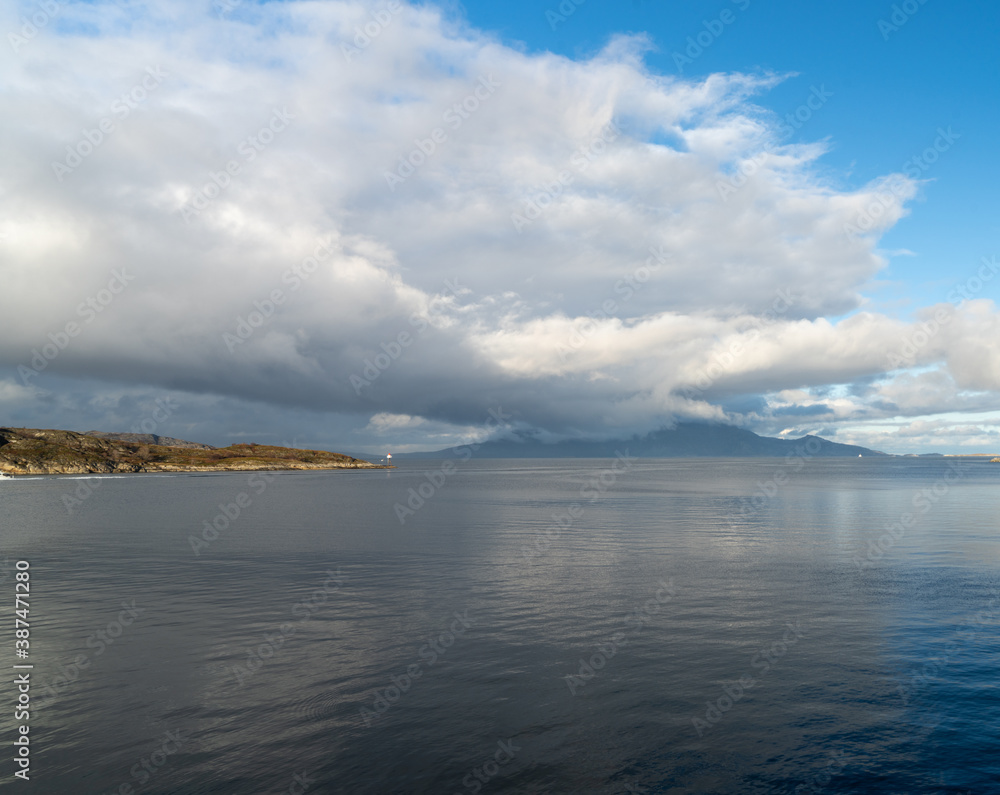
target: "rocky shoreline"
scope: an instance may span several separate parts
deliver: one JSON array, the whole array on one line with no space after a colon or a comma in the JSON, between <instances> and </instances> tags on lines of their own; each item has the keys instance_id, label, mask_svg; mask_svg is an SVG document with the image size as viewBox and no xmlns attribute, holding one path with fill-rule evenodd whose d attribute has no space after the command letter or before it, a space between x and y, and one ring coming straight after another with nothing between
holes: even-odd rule
<instances>
[{"instance_id":1,"label":"rocky shoreline","mask_svg":"<svg viewBox=\"0 0 1000 795\"><path fill-rule=\"evenodd\" d=\"M15 428L0 428L0 472L7 475L110 474L165 472L194 472L284 470L379 469L393 468L336 453L253 444L238 444L223 448L157 437L148 437L156 441L181 442L183 446L149 443L133 434L109 434L91 435L71 431ZM129 436L133 439L113 438Z\"/></svg>"}]
</instances>

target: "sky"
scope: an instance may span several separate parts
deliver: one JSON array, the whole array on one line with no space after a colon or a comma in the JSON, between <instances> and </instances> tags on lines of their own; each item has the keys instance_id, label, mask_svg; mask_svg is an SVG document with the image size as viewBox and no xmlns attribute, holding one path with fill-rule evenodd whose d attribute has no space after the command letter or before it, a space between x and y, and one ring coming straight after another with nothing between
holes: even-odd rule
<instances>
[{"instance_id":1,"label":"sky","mask_svg":"<svg viewBox=\"0 0 1000 795\"><path fill-rule=\"evenodd\" d=\"M688 420L725 422L786 439L811 433L892 453L1000 453L1000 267L997 130L1000 126L1000 6L938 0L817 4L778 0L407 3L401 2L15 2L2 0L0 20L0 425L156 433L220 445L248 441L360 453L434 449L516 432L544 439L630 437Z\"/></svg>"}]
</instances>

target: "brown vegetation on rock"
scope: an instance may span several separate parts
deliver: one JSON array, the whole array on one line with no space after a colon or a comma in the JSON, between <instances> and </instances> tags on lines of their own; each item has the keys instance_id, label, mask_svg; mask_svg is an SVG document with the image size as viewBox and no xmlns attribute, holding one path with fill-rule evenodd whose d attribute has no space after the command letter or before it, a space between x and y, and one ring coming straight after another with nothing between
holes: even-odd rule
<instances>
[{"instance_id":1,"label":"brown vegetation on rock","mask_svg":"<svg viewBox=\"0 0 1000 795\"><path fill-rule=\"evenodd\" d=\"M206 471L353 469L383 467L345 455L325 451L293 449L273 446L240 444L225 448L213 448L206 446L177 447L96 437L71 431L30 429L0 428L0 471L9 475L26 474L62 474Z\"/></svg>"}]
</instances>

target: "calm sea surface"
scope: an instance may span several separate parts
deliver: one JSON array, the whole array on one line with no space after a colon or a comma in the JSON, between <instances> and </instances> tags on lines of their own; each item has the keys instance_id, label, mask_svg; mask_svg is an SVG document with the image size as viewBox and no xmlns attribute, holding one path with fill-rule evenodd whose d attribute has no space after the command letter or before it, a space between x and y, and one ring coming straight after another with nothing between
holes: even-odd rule
<instances>
[{"instance_id":1,"label":"calm sea surface","mask_svg":"<svg viewBox=\"0 0 1000 795\"><path fill-rule=\"evenodd\" d=\"M1000 465L944 459L577 460L404 462L393 471L28 478L0 483L0 579L13 611L15 560L30 562L31 782L13 778L14 684L3 689L1 790L43 793L793 793L1000 793ZM5 633L6 659L15 664L13 626Z\"/></svg>"}]
</instances>

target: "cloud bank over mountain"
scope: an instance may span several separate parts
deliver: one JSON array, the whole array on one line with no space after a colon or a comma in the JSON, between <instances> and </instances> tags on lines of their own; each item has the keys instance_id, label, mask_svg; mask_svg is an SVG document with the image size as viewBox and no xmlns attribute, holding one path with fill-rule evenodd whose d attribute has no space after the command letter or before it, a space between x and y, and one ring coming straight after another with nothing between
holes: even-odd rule
<instances>
[{"instance_id":1,"label":"cloud bank over mountain","mask_svg":"<svg viewBox=\"0 0 1000 795\"><path fill-rule=\"evenodd\" d=\"M125 430L153 420L159 433L219 443L256 434L261 442L337 445L344 449L445 445L486 435L490 409L501 405L518 427L556 438L622 436L690 418L723 419L763 433L810 433L887 450L931 449L939 438L987 448L999 437L989 412L1000 390L1000 315L976 293L1000 268L985 259L913 320L866 310L865 293L887 260L878 243L922 187L915 175L891 174L860 190L843 189L818 165L827 143L789 144L782 120L764 108L768 91L790 75L718 74L696 80L652 74L644 65L645 37L620 35L586 61L517 50L443 15L431 5L292 2L212 8L201 4L66 5L30 38L17 31L2 57L0 146L6 166L0 185L0 317L0 414L12 425ZM816 85L802 87L803 102L818 113L835 97ZM172 406L165 419L151 420L158 399ZM932 145L949 147L948 129Z\"/></svg>"}]
</instances>

